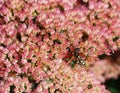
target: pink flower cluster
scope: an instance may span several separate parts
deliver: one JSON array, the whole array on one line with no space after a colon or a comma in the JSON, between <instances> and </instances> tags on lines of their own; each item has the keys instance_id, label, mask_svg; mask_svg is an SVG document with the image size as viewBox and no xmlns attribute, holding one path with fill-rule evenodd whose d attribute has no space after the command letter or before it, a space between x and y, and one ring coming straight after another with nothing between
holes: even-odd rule
<instances>
[{"instance_id":1,"label":"pink flower cluster","mask_svg":"<svg viewBox=\"0 0 120 93\"><path fill-rule=\"evenodd\" d=\"M89 69L88 72L95 73L97 78L102 82L105 82L106 79L108 79L112 78L117 79L120 74L120 50L118 51L117 51L113 54L109 56L104 56L106 57L102 60L100 60L94 63L90 63L88 69Z\"/></svg>"},{"instance_id":2,"label":"pink flower cluster","mask_svg":"<svg viewBox=\"0 0 120 93\"><path fill-rule=\"evenodd\" d=\"M99 71L95 72L96 68L101 64L101 67L107 63L102 61L96 62L98 60L98 56L102 54L110 55L110 53L115 51L120 48L120 1L118 0L0 0L0 93L61 93L75 93L73 92L80 93L111 93L107 90L106 90L104 85L100 85L102 80L99 77ZM68 50L66 49L73 45L76 48L80 48L80 52L86 57L85 64L88 64L88 69L77 64L69 64L65 61ZM94 67L92 67L88 62L95 62ZM112 69L111 65L110 63L110 68L101 71L107 73L108 69ZM66 61L70 61L69 57Z\"/></svg>"}]
</instances>

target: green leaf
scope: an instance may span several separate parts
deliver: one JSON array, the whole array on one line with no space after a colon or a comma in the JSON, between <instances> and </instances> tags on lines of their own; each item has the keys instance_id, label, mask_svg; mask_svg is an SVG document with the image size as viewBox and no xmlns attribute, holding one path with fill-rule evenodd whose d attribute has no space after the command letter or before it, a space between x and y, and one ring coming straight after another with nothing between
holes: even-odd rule
<instances>
[{"instance_id":1,"label":"green leaf","mask_svg":"<svg viewBox=\"0 0 120 93\"><path fill-rule=\"evenodd\" d=\"M74 68L76 63L77 63L74 59L70 64L72 68Z\"/></svg>"}]
</instances>

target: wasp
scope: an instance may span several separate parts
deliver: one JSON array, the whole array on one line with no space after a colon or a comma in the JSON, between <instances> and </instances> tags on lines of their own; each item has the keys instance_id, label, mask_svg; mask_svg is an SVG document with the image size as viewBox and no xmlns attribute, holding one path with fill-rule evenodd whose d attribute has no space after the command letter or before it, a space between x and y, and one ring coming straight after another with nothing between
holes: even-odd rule
<instances>
[{"instance_id":1,"label":"wasp","mask_svg":"<svg viewBox=\"0 0 120 93\"><path fill-rule=\"evenodd\" d=\"M86 61L84 60L86 60L86 56L82 53L80 52L80 48L78 48L68 47L67 50L68 50L67 57L68 58L70 59L68 63L70 62L74 62L76 65L76 63L82 66L85 66L86 65Z\"/></svg>"},{"instance_id":2,"label":"wasp","mask_svg":"<svg viewBox=\"0 0 120 93\"><path fill-rule=\"evenodd\" d=\"M85 66L85 59L86 59L84 54L80 52L80 48L75 48L73 54L73 55L75 59L79 65Z\"/></svg>"}]
</instances>

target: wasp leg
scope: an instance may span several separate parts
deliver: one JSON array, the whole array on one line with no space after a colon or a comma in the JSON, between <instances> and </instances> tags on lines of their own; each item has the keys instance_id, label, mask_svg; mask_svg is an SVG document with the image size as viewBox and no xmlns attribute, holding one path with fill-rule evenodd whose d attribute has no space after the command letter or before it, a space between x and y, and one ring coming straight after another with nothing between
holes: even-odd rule
<instances>
[{"instance_id":1,"label":"wasp leg","mask_svg":"<svg viewBox=\"0 0 120 93\"><path fill-rule=\"evenodd\" d=\"M67 63L70 64L74 59L75 61L75 57L72 57Z\"/></svg>"}]
</instances>

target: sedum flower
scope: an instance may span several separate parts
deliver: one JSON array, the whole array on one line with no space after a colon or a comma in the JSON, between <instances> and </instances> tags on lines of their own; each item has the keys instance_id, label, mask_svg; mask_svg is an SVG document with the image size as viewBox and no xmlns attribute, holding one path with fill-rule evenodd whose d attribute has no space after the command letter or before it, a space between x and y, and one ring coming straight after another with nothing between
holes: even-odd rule
<instances>
[{"instance_id":1,"label":"sedum flower","mask_svg":"<svg viewBox=\"0 0 120 93\"><path fill-rule=\"evenodd\" d=\"M112 66L107 60L102 61L98 61L98 56L103 54L110 55L120 48L120 20L120 12L119 14L120 7L119 5L120 1L118 0L71 0L6 0L4 1L0 1L0 92L3 93L15 92L16 93L74 93L72 92L81 93L111 93L107 90L106 90L104 85L101 85L101 82L103 82L108 78L116 76L120 73L118 71L110 74L108 71L114 71L120 67L117 65ZM76 48L80 49L80 54L78 58L75 57L74 54ZM85 66L79 65L77 61L84 63ZM119 65L119 57L116 61ZM100 75L105 73L104 78ZM89 63L92 64L92 61L94 66L89 65ZM100 70L102 66L104 69Z\"/></svg>"}]
</instances>

